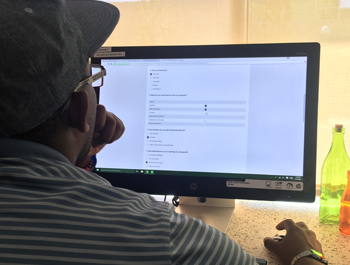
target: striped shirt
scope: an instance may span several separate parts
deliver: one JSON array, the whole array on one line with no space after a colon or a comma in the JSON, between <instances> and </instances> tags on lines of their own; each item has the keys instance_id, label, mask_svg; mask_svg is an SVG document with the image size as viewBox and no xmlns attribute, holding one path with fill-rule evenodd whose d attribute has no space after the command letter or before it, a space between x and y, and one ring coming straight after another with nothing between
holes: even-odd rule
<instances>
[{"instance_id":1,"label":"striped shirt","mask_svg":"<svg viewBox=\"0 0 350 265\"><path fill-rule=\"evenodd\" d=\"M12 139L0 138L0 264L129 264L222 264L257 265L255 258L243 251L241 247L222 233L198 220L174 212L173 206L167 202L158 202L151 196L111 186L106 180L97 175L74 166L60 153L46 146L31 142Z\"/></svg>"}]
</instances>

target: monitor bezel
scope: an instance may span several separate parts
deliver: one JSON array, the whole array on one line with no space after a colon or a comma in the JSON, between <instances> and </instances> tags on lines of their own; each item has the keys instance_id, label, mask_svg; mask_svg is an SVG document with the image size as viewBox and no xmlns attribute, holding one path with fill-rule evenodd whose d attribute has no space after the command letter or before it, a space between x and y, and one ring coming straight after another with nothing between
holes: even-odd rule
<instances>
[{"instance_id":1,"label":"monitor bezel","mask_svg":"<svg viewBox=\"0 0 350 265\"><path fill-rule=\"evenodd\" d=\"M250 57L274 57L307 56L307 70L305 110L305 134L303 175L304 179L304 191L294 191L227 187L226 181L232 179L209 177L177 176L175 171L173 176L165 175L150 175L95 172L106 179L114 186L151 194L215 198L279 201L310 202L315 201L316 171L317 123L320 49L320 43L275 43L273 44L249 44L215 45L169 46L147 46L111 47L102 49L112 52L121 52L124 56L119 57L99 56L91 58L91 63L98 64L104 59L162 59L185 58L226 58L233 57L237 58ZM250 178L245 174L236 174L237 178ZM95 91L99 96L99 88ZM282 134L284 128L279 128Z\"/></svg>"}]
</instances>

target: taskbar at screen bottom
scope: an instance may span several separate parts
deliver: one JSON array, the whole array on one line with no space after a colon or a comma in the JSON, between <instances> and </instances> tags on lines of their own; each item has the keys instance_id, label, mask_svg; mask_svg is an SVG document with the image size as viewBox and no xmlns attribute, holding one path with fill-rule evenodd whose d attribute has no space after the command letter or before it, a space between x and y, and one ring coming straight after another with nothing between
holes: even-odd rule
<instances>
[{"instance_id":1,"label":"taskbar at screen bottom","mask_svg":"<svg viewBox=\"0 0 350 265\"><path fill-rule=\"evenodd\" d=\"M303 191L304 189L303 177L295 176L282 176L264 175L242 174L213 173L202 172L164 171L157 171L146 169L127 169L105 168L96 168L95 171L97 174L101 173L102 175L106 174L117 175L112 177L114 178L119 174L129 174L136 175L139 177L149 178L162 176L183 177L205 177L226 178L226 188L257 189L274 190Z\"/></svg>"},{"instance_id":2,"label":"taskbar at screen bottom","mask_svg":"<svg viewBox=\"0 0 350 265\"><path fill-rule=\"evenodd\" d=\"M95 171L97 173L114 173L129 174L152 175L159 175L178 176L182 176L205 177L211 177L226 178L235 180L240 181L244 181L245 179L268 180L295 181L301 182L303 181L303 176L272 175L268 175L248 174L242 174L220 173L196 172L180 171L164 171L160 170L140 169L131 169L109 168L96 168Z\"/></svg>"}]
</instances>

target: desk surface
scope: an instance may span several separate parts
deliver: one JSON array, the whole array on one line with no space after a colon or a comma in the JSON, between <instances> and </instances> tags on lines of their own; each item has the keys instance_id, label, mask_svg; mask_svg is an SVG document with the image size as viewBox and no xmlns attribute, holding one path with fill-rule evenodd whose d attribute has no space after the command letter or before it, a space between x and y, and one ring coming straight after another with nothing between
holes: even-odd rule
<instances>
[{"instance_id":1,"label":"desk surface","mask_svg":"<svg viewBox=\"0 0 350 265\"><path fill-rule=\"evenodd\" d=\"M280 265L276 257L265 248L263 244L263 238L267 236L273 236L278 233L282 234L274 228L279 222L285 219L292 219L295 221L303 221L307 223L308 227L316 233L318 240L322 243L324 254L329 261L329 264L340 265L350 264L350 237L344 236L340 233L337 225L328 225L320 224L318 220L318 214L319 204L318 200L313 204L305 203L269 202L261 201L252 201L236 200L236 207L226 232L227 235L241 245L244 250L258 258L262 258L268 260L270 265Z\"/></svg>"}]
</instances>

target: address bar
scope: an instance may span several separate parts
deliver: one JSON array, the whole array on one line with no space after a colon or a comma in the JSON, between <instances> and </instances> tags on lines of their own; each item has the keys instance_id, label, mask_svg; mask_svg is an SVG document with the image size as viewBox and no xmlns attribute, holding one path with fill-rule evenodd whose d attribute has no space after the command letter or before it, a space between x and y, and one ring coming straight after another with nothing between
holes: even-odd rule
<instances>
[{"instance_id":1,"label":"address bar","mask_svg":"<svg viewBox=\"0 0 350 265\"><path fill-rule=\"evenodd\" d=\"M257 60L259 61L243 61L217 62L192 62L194 61L186 62L130 62L129 65L241 65L262 64L299 64L305 62L301 60L293 60L287 61L285 60L281 61L277 60L273 61L269 60L263 61Z\"/></svg>"},{"instance_id":2,"label":"address bar","mask_svg":"<svg viewBox=\"0 0 350 265\"><path fill-rule=\"evenodd\" d=\"M223 65L227 65L244 64L289 64L293 63L297 64L302 63L304 62L300 60L293 60L287 61L285 60L281 61L277 61L279 60L273 61L268 60L266 61L241 61L223 62L208 62L208 64L218 65L217 64Z\"/></svg>"}]
</instances>

